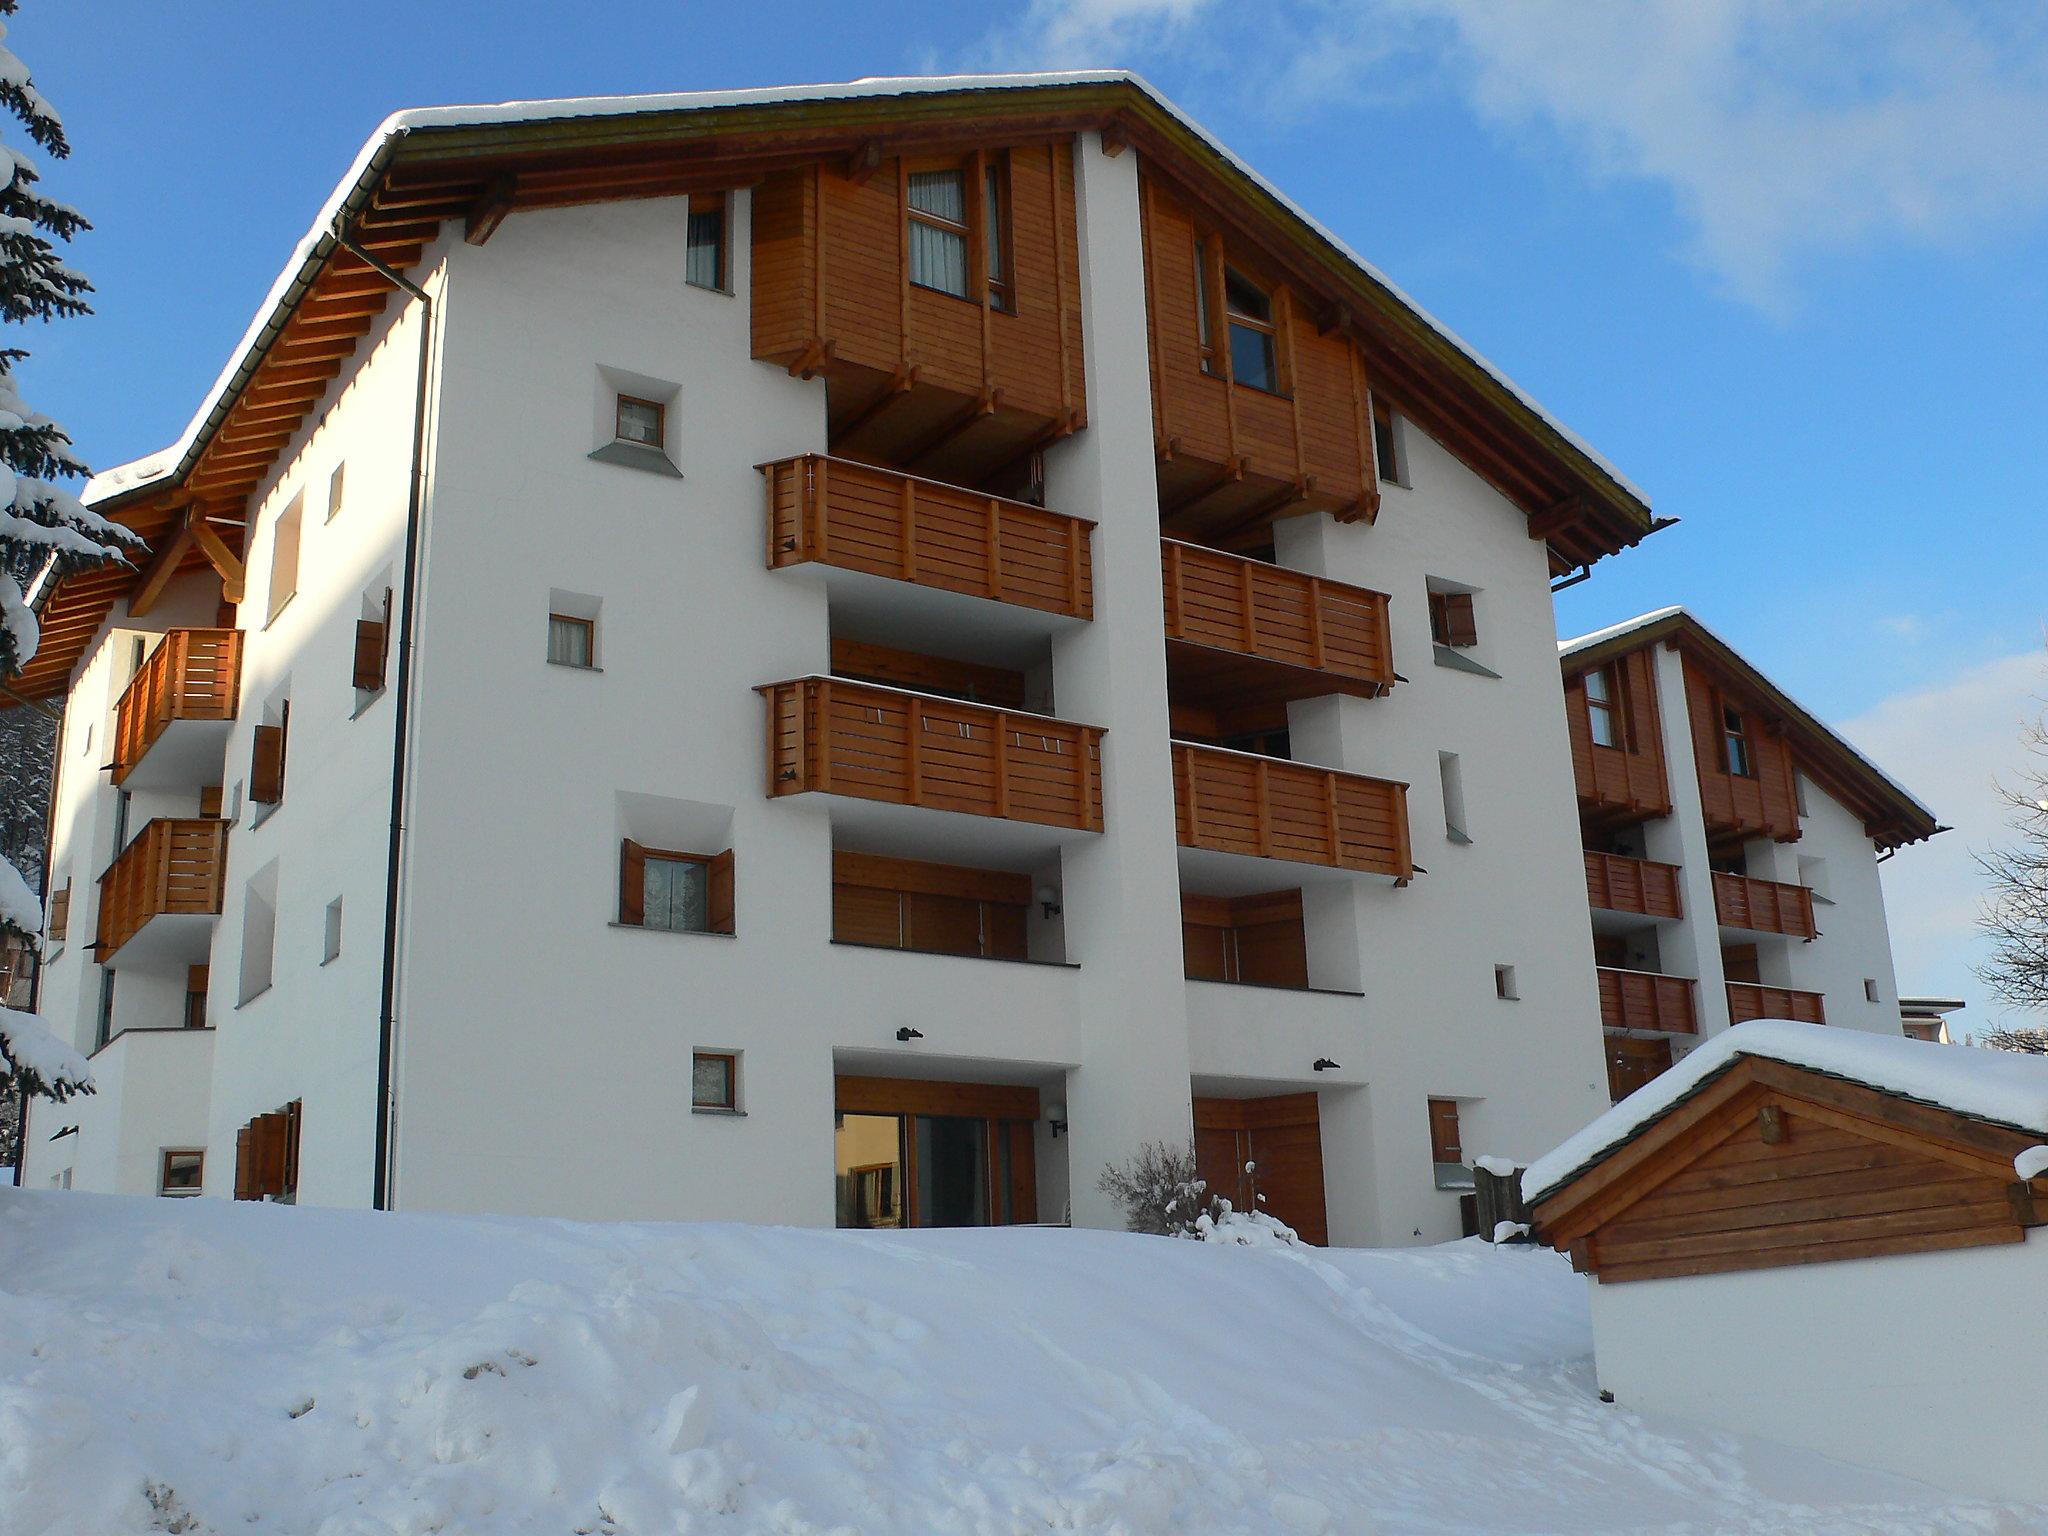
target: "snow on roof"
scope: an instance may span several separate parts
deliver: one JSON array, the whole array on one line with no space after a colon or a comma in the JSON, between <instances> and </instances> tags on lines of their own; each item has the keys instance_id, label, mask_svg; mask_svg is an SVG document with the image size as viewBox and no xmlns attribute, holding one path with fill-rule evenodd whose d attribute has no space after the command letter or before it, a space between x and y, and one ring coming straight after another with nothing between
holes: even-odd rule
<instances>
[{"instance_id":1,"label":"snow on roof","mask_svg":"<svg viewBox=\"0 0 2048 1536\"><path fill-rule=\"evenodd\" d=\"M863 78L854 81L748 89L569 98L405 109L390 115L367 140L302 237L183 434L167 448L106 470L89 481L84 496L89 502L144 488L176 474L198 441L206 422L221 404L247 354L331 231L336 214L382 154L406 133L424 129L523 123L655 113L677 113L743 106L928 94L960 90L993 91L1123 83L1135 87L1405 306L1647 509L1649 496L1481 354L1134 71L1114 69L1057 72Z\"/></svg>"},{"instance_id":2,"label":"snow on roof","mask_svg":"<svg viewBox=\"0 0 2048 1536\"><path fill-rule=\"evenodd\" d=\"M1937 1043L1787 1020L1758 1020L1737 1025L1697 1047L1680 1062L1632 1094L1528 1167L1522 1180L1525 1199L1534 1204L1615 1151L1744 1056L1780 1061L1963 1115L2033 1133L2048 1134L2048 1057Z\"/></svg>"},{"instance_id":3,"label":"snow on roof","mask_svg":"<svg viewBox=\"0 0 2048 1536\"><path fill-rule=\"evenodd\" d=\"M1563 660L1637 632L1647 631L1672 619L1680 619L1696 628L1734 656L1819 731L1933 823L1937 816L1914 794L1831 727L1821 717L1742 656L1741 652L1683 605L1669 605L1574 638L1558 641L1558 653Z\"/></svg>"}]
</instances>

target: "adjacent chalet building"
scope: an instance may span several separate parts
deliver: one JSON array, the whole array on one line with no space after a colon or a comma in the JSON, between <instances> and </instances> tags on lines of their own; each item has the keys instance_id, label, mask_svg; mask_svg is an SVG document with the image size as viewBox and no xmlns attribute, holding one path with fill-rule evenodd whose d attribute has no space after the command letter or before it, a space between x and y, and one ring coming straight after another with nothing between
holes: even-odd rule
<instances>
[{"instance_id":1,"label":"adjacent chalet building","mask_svg":"<svg viewBox=\"0 0 2048 1536\"><path fill-rule=\"evenodd\" d=\"M90 500L149 540L141 567L70 575L42 596L46 640L20 691L65 699L43 1011L93 1056L98 1095L33 1112L26 1181L418 1209L886 1226L1120 1219L1097 1177L1150 1141L1194 1142L1209 1177L1324 1241L1454 1237L1469 1148L1546 1146L1606 1104L1549 584L1653 530L1643 497L1444 329L1133 76L1109 74L933 80L401 112L365 145L176 446L96 479Z\"/></svg>"},{"instance_id":2,"label":"adjacent chalet building","mask_svg":"<svg viewBox=\"0 0 2048 1536\"><path fill-rule=\"evenodd\" d=\"M1900 1035L1902 1023L1877 865L1894 850L1943 830L1923 806L1682 609L1670 607L1560 645L1612 1097L1620 1099L1666 1069L1698 1040L1750 1019L1778 1018Z\"/></svg>"}]
</instances>

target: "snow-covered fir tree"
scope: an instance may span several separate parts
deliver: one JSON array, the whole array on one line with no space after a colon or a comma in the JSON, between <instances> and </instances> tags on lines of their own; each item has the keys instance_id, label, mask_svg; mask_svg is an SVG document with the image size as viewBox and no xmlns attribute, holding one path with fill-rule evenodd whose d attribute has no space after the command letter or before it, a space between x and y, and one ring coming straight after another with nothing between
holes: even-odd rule
<instances>
[{"instance_id":1,"label":"snow-covered fir tree","mask_svg":"<svg viewBox=\"0 0 2048 1536\"><path fill-rule=\"evenodd\" d=\"M61 426L27 404L14 373L29 354L18 347L0 347L0 678L18 673L34 655L40 634L27 594L38 575L126 557L137 542L132 533L88 510L74 493L55 482L87 473ZM38 163L29 146L53 158L67 157L69 148L59 116L34 86L28 68L6 45L5 19L17 11L18 0L0 0L0 163L0 320L20 324L87 314L88 281L60 258L57 247L88 226L80 212L40 192ZM28 1013L0 1009L0 1076L24 1091L62 1097L91 1081L82 1061ZM0 926L34 939L43 928L43 911L34 889L10 859L0 859ZM19 144L9 116L29 143Z\"/></svg>"}]
</instances>

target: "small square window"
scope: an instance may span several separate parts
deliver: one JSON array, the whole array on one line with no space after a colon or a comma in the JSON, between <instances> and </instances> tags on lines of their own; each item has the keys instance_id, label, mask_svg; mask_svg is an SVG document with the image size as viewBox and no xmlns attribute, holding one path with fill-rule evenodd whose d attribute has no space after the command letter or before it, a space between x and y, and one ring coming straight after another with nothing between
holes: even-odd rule
<instances>
[{"instance_id":1,"label":"small square window","mask_svg":"<svg viewBox=\"0 0 2048 1536\"><path fill-rule=\"evenodd\" d=\"M737 1110L737 1057L734 1053L712 1052L696 1052L693 1056L693 1109Z\"/></svg>"},{"instance_id":2,"label":"small square window","mask_svg":"<svg viewBox=\"0 0 2048 1536\"><path fill-rule=\"evenodd\" d=\"M339 514L343 505L345 482L345 463L337 464L330 477L330 482L326 520L330 522Z\"/></svg>"},{"instance_id":3,"label":"small square window","mask_svg":"<svg viewBox=\"0 0 2048 1536\"><path fill-rule=\"evenodd\" d=\"M1875 978L1865 978L1863 984L1866 1000L1872 1003L1880 1002L1878 984Z\"/></svg>"},{"instance_id":4,"label":"small square window","mask_svg":"<svg viewBox=\"0 0 2048 1536\"><path fill-rule=\"evenodd\" d=\"M549 616L547 660L551 664L582 668L594 667L594 620L551 612Z\"/></svg>"},{"instance_id":5,"label":"small square window","mask_svg":"<svg viewBox=\"0 0 2048 1536\"><path fill-rule=\"evenodd\" d=\"M1515 967L1511 965L1497 964L1493 967L1497 998L1505 1000L1519 1000L1519 994Z\"/></svg>"},{"instance_id":6,"label":"small square window","mask_svg":"<svg viewBox=\"0 0 2048 1536\"><path fill-rule=\"evenodd\" d=\"M324 921L323 956L322 963L326 964L338 958L341 952L343 901L342 897L337 897L326 905Z\"/></svg>"},{"instance_id":7,"label":"small square window","mask_svg":"<svg viewBox=\"0 0 2048 1536\"><path fill-rule=\"evenodd\" d=\"M183 1197L196 1196L202 1193L204 1152L198 1149L165 1149L162 1154L160 1169L159 1195L167 1197Z\"/></svg>"},{"instance_id":8,"label":"small square window","mask_svg":"<svg viewBox=\"0 0 2048 1536\"><path fill-rule=\"evenodd\" d=\"M621 393L617 398L615 437L619 441L660 451L664 445L665 405Z\"/></svg>"},{"instance_id":9,"label":"small square window","mask_svg":"<svg viewBox=\"0 0 2048 1536\"><path fill-rule=\"evenodd\" d=\"M650 854L644 859L644 927L674 932L709 932L709 863L694 859L668 858Z\"/></svg>"},{"instance_id":10,"label":"small square window","mask_svg":"<svg viewBox=\"0 0 2048 1536\"><path fill-rule=\"evenodd\" d=\"M1468 591L1432 590L1428 594L1428 604L1433 642L1439 646L1461 649L1474 647L1478 643L1474 594Z\"/></svg>"}]
</instances>

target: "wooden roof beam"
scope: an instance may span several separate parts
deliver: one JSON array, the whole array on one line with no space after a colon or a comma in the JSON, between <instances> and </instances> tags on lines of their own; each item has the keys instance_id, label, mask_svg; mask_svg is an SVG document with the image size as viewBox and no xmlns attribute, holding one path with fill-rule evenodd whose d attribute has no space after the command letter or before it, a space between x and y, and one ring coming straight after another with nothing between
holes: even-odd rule
<instances>
[{"instance_id":1,"label":"wooden roof beam","mask_svg":"<svg viewBox=\"0 0 2048 1536\"><path fill-rule=\"evenodd\" d=\"M479 246L485 245L514 207L519 185L517 172L501 172L491 177L482 192L464 214L464 239L467 244Z\"/></svg>"},{"instance_id":2,"label":"wooden roof beam","mask_svg":"<svg viewBox=\"0 0 2048 1536\"><path fill-rule=\"evenodd\" d=\"M228 602L239 603L245 599L246 573L241 561L195 510L188 518L186 525L194 541L221 577L224 596Z\"/></svg>"},{"instance_id":3,"label":"wooden roof beam","mask_svg":"<svg viewBox=\"0 0 2048 1536\"><path fill-rule=\"evenodd\" d=\"M130 617L145 617L153 608L193 545L189 516L180 520L170 537L161 540L135 591L130 597L128 609Z\"/></svg>"}]
</instances>

